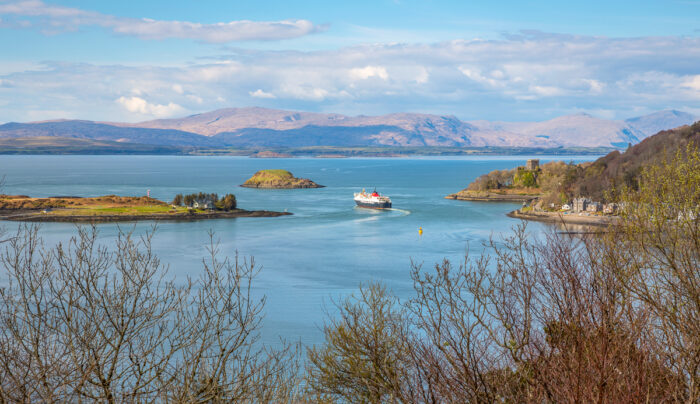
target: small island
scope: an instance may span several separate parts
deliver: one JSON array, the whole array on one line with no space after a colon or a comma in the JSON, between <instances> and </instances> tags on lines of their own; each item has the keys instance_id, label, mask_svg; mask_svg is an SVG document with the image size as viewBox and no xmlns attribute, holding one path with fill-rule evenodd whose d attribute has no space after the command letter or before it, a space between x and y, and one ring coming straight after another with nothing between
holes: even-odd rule
<instances>
[{"instance_id":1,"label":"small island","mask_svg":"<svg viewBox=\"0 0 700 404\"><path fill-rule=\"evenodd\" d=\"M256 173L242 185L240 187L271 189L287 189L310 188L321 188L325 186L317 184L309 179L294 177L292 173L288 171L280 169L269 169L267 170L261 170Z\"/></svg>"},{"instance_id":2,"label":"small island","mask_svg":"<svg viewBox=\"0 0 700 404\"><path fill-rule=\"evenodd\" d=\"M248 217L273 217L292 214L287 212L279 212L259 210L251 211L237 208L235 195L229 194L220 199L217 194L199 194L177 195L171 204L146 196L135 197L111 195L95 197L59 196L43 198L34 198L24 195L0 195L0 220L43 222L84 222L88 223L151 220L162 220L185 221L208 219Z\"/></svg>"}]
</instances>

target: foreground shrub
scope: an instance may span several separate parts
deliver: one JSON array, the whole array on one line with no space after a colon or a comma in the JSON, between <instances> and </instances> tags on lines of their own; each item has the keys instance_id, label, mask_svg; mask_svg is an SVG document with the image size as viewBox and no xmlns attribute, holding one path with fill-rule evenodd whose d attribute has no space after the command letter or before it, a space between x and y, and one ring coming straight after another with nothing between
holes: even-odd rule
<instances>
[{"instance_id":1,"label":"foreground shrub","mask_svg":"<svg viewBox=\"0 0 700 404\"><path fill-rule=\"evenodd\" d=\"M151 250L152 232L138 238L129 232L118 234L115 253L98 244L96 228L78 228L78 235L67 243L50 249L43 246L36 226L21 226L8 243L0 259L7 272L9 282L0 295L0 402L63 402L83 401L116 402L224 402L290 401L296 390L296 355L291 346L274 352L257 344L264 299L255 299L250 295L252 281L258 271L253 261L217 259L218 248L213 238L200 277L177 284L166 278L168 272Z\"/></svg>"},{"instance_id":2,"label":"foreground shrub","mask_svg":"<svg viewBox=\"0 0 700 404\"><path fill-rule=\"evenodd\" d=\"M340 320L330 319L325 327L325 344L308 351L308 382L312 391L327 394L339 402L441 402L606 403L669 402L697 403L700 397L700 156L696 148L688 148L661 164L641 171L637 188L622 189L618 196L624 213L620 223L600 234L575 237L553 231L534 237L521 224L512 235L488 244L490 254L467 258L458 268L447 260L428 271L414 264L411 273L417 295L401 305L379 285L361 289L361 296L372 296L372 290L383 290L381 302L393 302L391 315L378 300L362 298L338 307ZM392 335L391 359L378 362L368 353L368 330L385 330L377 339L382 342ZM368 386L379 386L375 395L362 394ZM391 324L402 333L386 331L387 324ZM378 374L397 374L395 378L378 378ZM373 369L375 373L360 372L356 369Z\"/></svg>"}]
</instances>

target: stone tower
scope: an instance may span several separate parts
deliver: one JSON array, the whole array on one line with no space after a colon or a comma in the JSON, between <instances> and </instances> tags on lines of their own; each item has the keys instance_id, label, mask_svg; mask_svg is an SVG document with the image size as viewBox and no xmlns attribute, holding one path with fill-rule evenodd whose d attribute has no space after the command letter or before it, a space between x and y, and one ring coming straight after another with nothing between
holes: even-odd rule
<instances>
[{"instance_id":1,"label":"stone tower","mask_svg":"<svg viewBox=\"0 0 700 404\"><path fill-rule=\"evenodd\" d=\"M527 170L534 171L539 169L539 159L529 159L528 161L527 159L526 168Z\"/></svg>"}]
</instances>

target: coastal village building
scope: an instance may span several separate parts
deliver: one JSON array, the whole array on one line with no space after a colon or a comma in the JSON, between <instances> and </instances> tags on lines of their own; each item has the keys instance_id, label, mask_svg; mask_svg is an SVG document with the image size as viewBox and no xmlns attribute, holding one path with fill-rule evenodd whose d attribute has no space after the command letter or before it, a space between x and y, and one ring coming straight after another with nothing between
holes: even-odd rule
<instances>
[{"instance_id":1,"label":"coastal village building","mask_svg":"<svg viewBox=\"0 0 700 404\"><path fill-rule=\"evenodd\" d=\"M602 209L601 203L597 202L589 202L586 208L587 213L588 212L595 213L601 211Z\"/></svg>"},{"instance_id":2,"label":"coastal village building","mask_svg":"<svg viewBox=\"0 0 700 404\"><path fill-rule=\"evenodd\" d=\"M195 201L192 205L193 208L197 209L214 210L215 208L214 203L211 201L205 201L199 202L201 201Z\"/></svg>"},{"instance_id":3,"label":"coastal village building","mask_svg":"<svg viewBox=\"0 0 700 404\"><path fill-rule=\"evenodd\" d=\"M572 210L575 212L585 212L587 208L589 203L591 203L590 199L586 198L578 197L580 198L575 198L573 201L573 206Z\"/></svg>"},{"instance_id":4,"label":"coastal village building","mask_svg":"<svg viewBox=\"0 0 700 404\"><path fill-rule=\"evenodd\" d=\"M615 214L617 213L618 207L616 203L609 203L604 205L603 206L603 210L602 210L604 214Z\"/></svg>"},{"instance_id":5,"label":"coastal village building","mask_svg":"<svg viewBox=\"0 0 700 404\"><path fill-rule=\"evenodd\" d=\"M535 171L539 169L539 159L528 159L525 167L526 169L531 171Z\"/></svg>"},{"instance_id":6,"label":"coastal village building","mask_svg":"<svg viewBox=\"0 0 700 404\"><path fill-rule=\"evenodd\" d=\"M570 205L566 204L562 206L562 210L570 210L573 212L582 213L580 212L596 213L601 212L605 214L613 215L618 213L620 206L616 203L612 203L604 204L600 202L593 201L588 198L579 197L574 199Z\"/></svg>"}]
</instances>

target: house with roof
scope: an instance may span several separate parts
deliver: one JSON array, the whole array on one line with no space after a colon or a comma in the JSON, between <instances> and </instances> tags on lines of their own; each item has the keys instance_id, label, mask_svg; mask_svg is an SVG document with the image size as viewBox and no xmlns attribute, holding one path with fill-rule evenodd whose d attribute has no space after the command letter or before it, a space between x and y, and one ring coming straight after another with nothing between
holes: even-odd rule
<instances>
[{"instance_id":1,"label":"house with roof","mask_svg":"<svg viewBox=\"0 0 700 404\"><path fill-rule=\"evenodd\" d=\"M591 200L587 198L579 197L580 198L575 198L573 201L572 208L573 212L584 212L586 211L588 206L591 202Z\"/></svg>"},{"instance_id":2,"label":"house with roof","mask_svg":"<svg viewBox=\"0 0 700 404\"><path fill-rule=\"evenodd\" d=\"M602 210L602 206L600 202L589 202L586 207L586 212L595 213L599 212Z\"/></svg>"}]
</instances>

